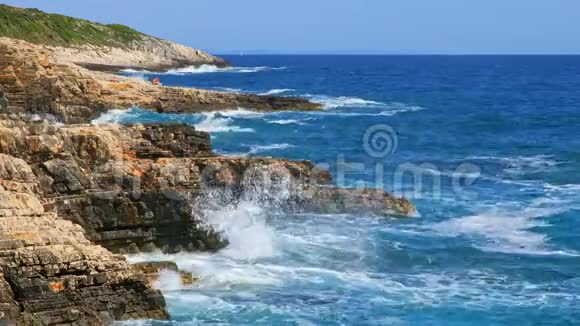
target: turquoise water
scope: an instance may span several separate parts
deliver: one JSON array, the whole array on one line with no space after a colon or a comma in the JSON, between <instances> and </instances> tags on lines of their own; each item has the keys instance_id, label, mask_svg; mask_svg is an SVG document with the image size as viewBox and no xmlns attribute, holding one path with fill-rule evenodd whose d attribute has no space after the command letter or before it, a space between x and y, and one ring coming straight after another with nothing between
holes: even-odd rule
<instances>
[{"instance_id":1,"label":"turquoise water","mask_svg":"<svg viewBox=\"0 0 580 326\"><path fill-rule=\"evenodd\" d=\"M580 203L580 57L491 56L435 57L376 56L249 56L228 58L239 68L223 70L205 67L160 74L163 84L257 93L306 96L325 105L324 112L256 114L244 110L198 115L167 115L137 110L109 113L99 121L144 122L181 121L211 133L215 150L224 155L268 156L310 160L328 167L340 185L381 187L409 197L416 205L421 215L408 221L355 215L308 215L288 216L251 201L210 214L210 222L225 232L233 244L218 254L145 255L130 257L134 260L175 259L182 268L202 277L200 283L190 288L180 286L170 274L164 276L160 285L165 291L174 324L388 325L570 325L580 323L580 242L578 238ZM384 143L369 143L375 130L382 132ZM127 72L136 77L151 78L147 72ZM358 163L357 169L347 169L339 162ZM383 153L373 145L387 147Z\"/></svg>"}]
</instances>

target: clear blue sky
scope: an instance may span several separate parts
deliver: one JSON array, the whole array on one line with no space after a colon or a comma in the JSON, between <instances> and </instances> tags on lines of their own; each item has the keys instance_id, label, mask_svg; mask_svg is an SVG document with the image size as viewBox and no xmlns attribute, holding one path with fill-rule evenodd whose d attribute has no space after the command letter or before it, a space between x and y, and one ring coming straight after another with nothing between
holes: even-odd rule
<instances>
[{"instance_id":1,"label":"clear blue sky","mask_svg":"<svg viewBox=\"0 0 580 326\"><path fill-rule=\"evenodd\" d=\"M484 53L580 53L580 0L179 0L20 0L0 1L4 3L22 7L34 7L47 11L80 17L105 23L123 23L143 32L214 52L261 51L284 53L326 53L330 52L357 53L441 53L445 54Z\"/></svg>"}]
</instances>

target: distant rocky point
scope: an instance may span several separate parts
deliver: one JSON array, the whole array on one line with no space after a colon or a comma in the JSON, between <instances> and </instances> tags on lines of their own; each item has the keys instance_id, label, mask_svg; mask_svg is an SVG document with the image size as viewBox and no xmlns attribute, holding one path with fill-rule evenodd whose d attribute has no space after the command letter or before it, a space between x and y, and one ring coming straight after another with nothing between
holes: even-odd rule
<instances>
[{"instance_id":1,"label":"distant rocky point","mask_svg":"<svg viewBox=\"0 0 580 326\"><path fill-rule=\"evenodd\" d=\"M189 88L157 86L139 79L126 77L90 70L76 64L60 50L0 36L0 98L4 106L10 108L10 112L52 114L64 123L87 123L109 110L116 109L127 109L134 106L159 112L176 113L190 113L237 109L241 107L251 110L260 111L315 110L323 109L320 104L313 103L303 98L289 97L263 96L251 94L221 92Z\"/></svg>"},{"instance_id":2,"label":"distant rocky point","mask_svg":"<svg viewBox=\"0 0 580 326\"><path fill-rule=\"evenodd\" d=\"M58 53L61 59L94 69L109 71L121 69L145 69L155 71L172 68L208 64L220 67L229 66L226 61L202 51L144 34L126 26L116 24L106 25L71 17L55 14L48 14L36 9L22 9L0 4L0 37L6 37L44 46Z\"/></svg>"},{"instance_id":3,"label":"distant rocky point","mask_svg":"<svg viewBox=\"0 0 580 326\"><path fill-rule=\"evenodd\" d=\"M302 98L290 97L261 96L252 94L230 93L188 88L157 86L142 80L110 74L121 69L144 69L152 71L207 64L222 67L228 65L226 61L201 51L140 33L128 27L120 25L105 25L66 16L44 13L35 9L22 9L0 4L0 106L9 107L11 112L50 114L67 123L87 123L111 109L126 109L135 106L160 112L189 113L243 108L260 111L307 110L321 110L322 106Z\"/></svg>"}]
</instances>

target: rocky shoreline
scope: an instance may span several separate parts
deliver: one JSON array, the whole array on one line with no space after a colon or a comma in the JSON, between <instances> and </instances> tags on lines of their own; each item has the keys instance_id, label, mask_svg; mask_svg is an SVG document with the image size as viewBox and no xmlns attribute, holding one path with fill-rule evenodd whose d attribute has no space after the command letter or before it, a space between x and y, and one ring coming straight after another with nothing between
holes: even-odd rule
<instances>
[{"instance_id":1,"label":"rocky shoreline","mask_svg":"<svg viewBox=\"0 0 580 326\"><path fill-rule=\"evenodd\" d=\"M104 248L93 244L85 236L81 227L71 222L61 219L49 202L39 192L39 180L25 161L0 153L0 319L12 324L27 325L80 324L108 324L115 320L139 318L166 319L168 315L165 309L165 302L160 292L151 288L145 277L130 266L123 256L114 255Z\"/></svg>"},{"instance_id":2,"label":"rocky shoreline","mask_svg":"<svg viewBox=\"0 0 580 326\"><path fill-rule=\"evenodd\" d=\"M319 110L321 106L299 98L274 97L155 86L141 81L87 69L63 50L0 37L0 318L19 325L58 324L77 325L108 324L115 320L138 319L165 319L169 318L161 292L152 288L151 283L162 269L177 270L173 263L144 264L132 268L121 254L145 252L216 251L228 245L227 240L207 223L205 213L209 209L249 200L290 212L359 212L365 210L378 215L411 216L416 211L412 203L379 190L335 188L329 171L319 169L310 162L268 158L220 157L213 153L209 134L181 124L119 125L92 125L87 123L110 109L124 109L135 106L160 112L184 113L243 108L262 111L301 110ZM56 117L63 125L39 118L45 114ZM194 280L193 275L181 274L187 280ZM86 62L101 63L88 57Z\"/></svg>"},{"instance_id":3,"label":"rocky shoreline","mask_svg":"<svg viewBox=\"0 0 580 326\"><path fill-rule=\"evenodd\" d=\"M141 80L90 70L72 62L73 58L67 56L61 57L62 51L54 48L6 38L0 38L0 97L2 104L11 112L52 115L65 123L88 123L110 109L126 109L136 106L140 108L169 113L192 113L243 108L257 111L320 110L323 106L301 98L264 96L249 94L221 92L188 88L156 86Z\"/></svg>"},{"instance_id":4,"label":"rocky shoreline","mask_svg":"<svg viewBox=\"0 0 580 326\"><path fill-rule=\"evenodd\" d=\"M407 217L415 212L410 202L377 190L343 189L332 187L329 172L317 169L311 162L264 158L235 158L214 156L207 134L185 125L140 125L130 126L108 125L55 125L45 121L32 121L24 114L1 114L0 119L0 228L0 265L4 279L0 284L4 289L0 309L9 319L25 324L35 319L45 324L78 323L137 318L166 318L162 296L151 288L146 278L128 266L123 257L111 253L202 251L218 250L227 245L227 241L205 223L203 205L210 199L214 205L229 205L243 199L257 200L266 205L270 203L289 211L343 212L367 210L380 215L395 214ZM118 307L111 304L100 306L91 301L118 302ZM73 315L63 312L71 309L79 312Z\"/></svg>"}]
</instances>

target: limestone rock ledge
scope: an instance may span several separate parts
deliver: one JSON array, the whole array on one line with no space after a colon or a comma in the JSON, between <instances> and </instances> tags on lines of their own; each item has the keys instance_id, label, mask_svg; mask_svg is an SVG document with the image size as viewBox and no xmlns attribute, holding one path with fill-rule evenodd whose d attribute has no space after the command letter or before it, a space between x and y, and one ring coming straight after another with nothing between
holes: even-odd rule
<instances>
[{"instance_id":1,"label":"limestone rock ledge","mask_svg":"<svg viewBox=\"0 0 580 326\"><path fill-rule=\"evenodd\" d=\"M188 113L244 108L257 111L320 110L322 106L301 98L287 97L263 96L248 94L220 92L188 88L156 86L140 80L86 69L72 62L66 51L6 38L0 38L0 112L8 113L19 112L23 113L52 114L66 123L88 123L110 109L126 109L134 106L159 112Z\"/></svg>"},{"instance_id":2,"label":"limestone rock ledge","mask_svg":"<svg viewBox=\"0 0 580 326\"><path fill-rule=\"evenodd\" d=\"M0 320L19 325L84 325L109 324L115 320L143 318L167 319L168 315L165 309L165 302L160 292L152 289L143 275L135 271L122 256L114 255L102 247L92 244L85 236L82 227L56 217L55 212L45 209L45 203L37 194L39 182L32 169L25 161L0 153Z\"/></svg>"},{"instance_id":3,"label":"limestone rock ledge","mask_svg":"<svg viewBox=\"0 0 580 326\"><path fill-rule=\"evenodd\" d=\"M367 211L381 215L408 216L414 214L414 207L407 199L395 197L381 190L339 189L331 186L332 178L328 172L317 168L310 162L268 158L218 157L213 154L208 134L186 125L138 125L130 126L108 125L74 125L56 126L45 122L31 122L17 115L2 119L0 114L0 152L20 158L28 162L39 181L39 193L59 212L59 216L82 226L90 240L116 253L127 253L160 250L165 252L218 250L227 245L227 240L208 226L204 213L208 210L234 204L242 200L249 200L291 212L317 212L342 213Z\"/></svg>"}]
</instances>

